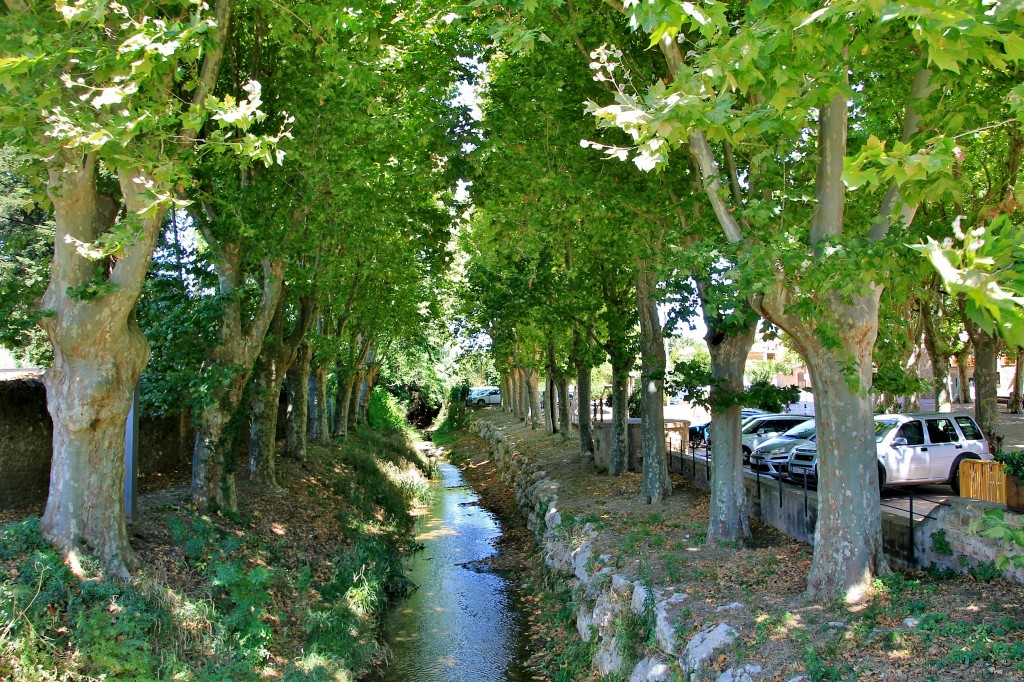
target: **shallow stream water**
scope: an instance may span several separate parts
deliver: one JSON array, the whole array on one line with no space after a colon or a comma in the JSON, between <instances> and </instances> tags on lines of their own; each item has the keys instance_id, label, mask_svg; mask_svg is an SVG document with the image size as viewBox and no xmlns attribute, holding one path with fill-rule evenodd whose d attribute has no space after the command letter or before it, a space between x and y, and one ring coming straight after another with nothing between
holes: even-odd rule
<instances>
[{"instance_id":1,"label":"shallow stream water","mask_svg":"<svg viewBox=\"0 0 1024 682\"><path fill-rule=\"evenodd\" d=\"M518 682L528 679L522 666L526 658L521 615L517 608L509 578L489 569L484 561L495 554L501 528L496 517L480 506L478 496L466 484L459 469L448 463L441 466L442 477L429 510L418 521L418 539L425 547L410 558L407 564L407 574L418 587L410 596L392 606L385 621L384 635L393 655L389 665L363 679L375 682Z\"/></svg>"}]
</instances>

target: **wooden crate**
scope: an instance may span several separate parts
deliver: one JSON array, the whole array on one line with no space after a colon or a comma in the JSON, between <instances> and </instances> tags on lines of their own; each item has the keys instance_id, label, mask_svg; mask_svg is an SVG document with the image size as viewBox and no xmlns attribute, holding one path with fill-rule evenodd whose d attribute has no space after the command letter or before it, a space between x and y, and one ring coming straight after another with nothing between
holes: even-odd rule
<instances>
[{"instance_id":1,"label":"wooden crate","mask_svg":"<svg viewBox=\"0 0 1024 682\"><path fill-rule=\"evenodd\" d=\"M1003 465L992 461L970 460L963 460L960 465L960 496L986 501L1006 504L1005 475L1003 471Z\"/></svg>"}]
</instances>

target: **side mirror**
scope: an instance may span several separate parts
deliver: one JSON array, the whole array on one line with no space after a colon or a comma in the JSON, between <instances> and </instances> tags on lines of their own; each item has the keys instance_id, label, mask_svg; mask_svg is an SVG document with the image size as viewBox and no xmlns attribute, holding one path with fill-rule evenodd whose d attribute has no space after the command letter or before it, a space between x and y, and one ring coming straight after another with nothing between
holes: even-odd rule
<instances>
[{"instance_id":1,"label":"side mirror","mask_svg":"<svg viewBox=\"0 0 1024 682\"><path fill-rule=\"evenodd\" d=\"M895 446L908 446L908 440L904 437L898 437L893 440L892 445Z\"/></svg>"}]
</instances>

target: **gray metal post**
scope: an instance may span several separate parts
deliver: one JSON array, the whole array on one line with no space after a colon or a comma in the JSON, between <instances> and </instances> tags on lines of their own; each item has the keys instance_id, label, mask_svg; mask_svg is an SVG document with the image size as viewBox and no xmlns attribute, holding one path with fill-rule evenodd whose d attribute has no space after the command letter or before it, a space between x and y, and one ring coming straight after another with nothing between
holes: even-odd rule
<instances>
[{"instance_id":1,"label":"gray metal post","mask_svg":"<svg viewBox=\"0 0 1024 682\"><path fill-rule=\"evenodd\" d=\"M139 426L139 406L140 392L137 385L132 395L132 402L126 424L125 453L125 471L124 504L125 515L129 520L133 517L137 509L138 448Z\"/></svg>"}]
</instances>

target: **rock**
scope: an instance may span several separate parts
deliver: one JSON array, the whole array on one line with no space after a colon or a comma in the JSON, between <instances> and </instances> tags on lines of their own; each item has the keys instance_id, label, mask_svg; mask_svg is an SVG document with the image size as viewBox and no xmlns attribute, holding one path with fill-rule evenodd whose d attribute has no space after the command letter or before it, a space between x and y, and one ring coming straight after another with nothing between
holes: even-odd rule
<instances>
[{"instance_id":1,"label":"rock","mask_svg":"<svg viewBox=\"0 0 1024 682\"><path fill-rule=\"evenodd\" d=\"M679 660L680 666L687 672L701 669L706 662L713 657L716 652L733 644L738 637L738 632L727 623L723 622L713 627L707 628L691 638Z\"/></svg>"},{"instance_id":2,"label":"rock","mask_svg":"<svg viewBox=\"0 0 1024 682\"><path fill-rule=\"evenodd\" d=\"M799 675L799 676L793 678L788 681L789 682L806 682L807 678L803 675Z\"/></svg>"},{"instance_id":3,"label":"rock","mask_svg":"<svg viewBox=\"0 0 1024 682\"><path fill-rule=\"evenodd\" d=\"M678 647L675 629L669 609L674 606L679 604L688 599L688 595L684 593L676 593L655 605L656 622L655 627L655 636L658 647L667 654L674 655Z\"/></svg>"},{"instance_id":4,"label":"rock","mask_svg":"<svg viewBox=\"0 0 1024 682\"><path fill-rule=\"evenodd\" d=\"M639 583L635 584L632 596L631 608L633 612L639 614L644 612L647 598L650 593L648 589L643 585Z\"/></svg>"},{"instance_id":5,"label":"rock","mask_svg":"<svg viewBox=\"0 0 1024 682\"><path fill-rule=\"evenodd\" d=\"M573 572L575 576L583 582L588 582L590 577L587 570L587 566L593 554L593 543L592 539L587 539L573 552L572 557Z\"/></svg>"},{"instance_id":6,"label":"rock","mask_svg":"<svg viewBox=\"0 0 1024 682\"><path fill-rule=\"evenodd\" d=\"M552 530L559 527L562 519L557 507L557 500L553 499L550 503L547 511L545 515L545 529Z\"/></svg>"},{"instance_id":7,"label":"rock","mask_svg":"<svg viewBox=\"0 0 1024 682\"><path fill-rule=\"evenodd\" d=\"M627 601L630 599L634 587L634 583L621 574L613 574L611 583L612 591L621 598Z\"/></svg>"},{"instance_id":8,"label":"rock","mask_svg":"<svg viewBox=\"0 0 1024 682\"><path fill-rule=\"evenodd\" d=\"M614 638L602 640L594 657L594 667L603 675L609 675L617 672L623 667L623 660L621 656L618 652L618 645L617 638Z\"/></svg>"},{"instance_id":9,"label":"rock","mask_svg":"<svg viewBox=\"0 0 1024 682\"><path fill-rule=\"evenodd\" d=\"M745 608L745 604L738 602L732 602L732 603L725 605L717 607L715 611L718 613L725 611L734 610Z\"/></svg>"},{"instance_id":10,"label":"rock","mask_svg":"<svg viewBox=\"0 0 1024 682\"><path fill-rule=\"evenodd\" d=\"M597 627L600 634L603 638L609 638L614 635L615 628L614 623L615 617L622 607L612 592L606 591L601 593L598 597L593 610L593 622Z\"/></svg>"},{"instance_id":11,"label":"rock","mask_svg":"<svg viewBox=\"0 0 1024 682\"><path fill-rule=\"evenodd\" d=\"M717 678L717 682L756 682L761 677L762 667L756 664L747 664L742 666L730 669L723 673Z\"/></svg>"},{"instance_id":12,"label":"rock","mask_svg":"<svg viewBox=\"0 0 1024 682\"><path fill-rule=\"evenodd\" d=\"M903 620L904 626L911 629L916 628L920 623L922 619L915 617L908 617Z\"/></svg>"},{"instance_id":13,"label":"rock","mask_svg":"<svg viewBox=\"0 0 1024 682\"><path fill-rule=\"evenodd\" d=\"M636 664L629 678L629 682L663 682L669 679L669 667L665 662L657 658L651 657L646 657Z\"/></svg>"},{"instance_id":14,"label":"rock","mask_svg":"<svg viewBox=\"0 0 1024 682\"><path fill-rule=\"evenodd\" d=\"M593 631L592 627L594 624L593 612L585 606L581 606L578 612L576 622L578 632L582 640L589 642L593 635Z\"/></svg>"},{"instance_id":15,"label":"rock","mask_svg":"<svg viewBox=\"0 0 1024 682\"><path fill-rule=\"evenodd\" d=\"M842 629L846 628L846 624L841 621L831 621L826 624L826 627L832 629Z\"/></svg>"}]
</instances>

